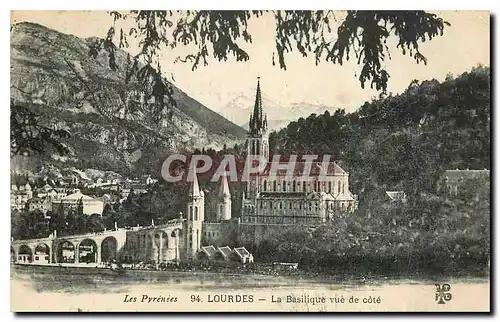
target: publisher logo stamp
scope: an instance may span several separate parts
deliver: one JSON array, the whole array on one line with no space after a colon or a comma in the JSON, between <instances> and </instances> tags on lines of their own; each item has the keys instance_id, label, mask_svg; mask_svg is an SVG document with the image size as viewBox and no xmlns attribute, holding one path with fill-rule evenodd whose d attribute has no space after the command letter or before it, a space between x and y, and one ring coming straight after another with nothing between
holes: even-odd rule
<instances>
[{"instance_id":1,"label":"publisher logo stamp","mask_svg":"<svg viewBox=\"0 0 500 322\"><path fill-rule=\"evenodd\" d=\"M441 284L435 284L436 288L436 292L435 299L438 304L445 304L452 299L452 295L450 291L452 287L448 284L444 284L440 285Z\"/></svg>"}]
</instances>

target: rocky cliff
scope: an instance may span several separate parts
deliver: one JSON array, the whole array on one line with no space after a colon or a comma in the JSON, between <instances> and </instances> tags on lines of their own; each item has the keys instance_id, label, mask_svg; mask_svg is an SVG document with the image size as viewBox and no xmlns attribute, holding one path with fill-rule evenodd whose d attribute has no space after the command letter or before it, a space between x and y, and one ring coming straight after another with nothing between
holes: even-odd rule
<instances>
[{"instance_id":1,"label":"rocky cliff","mask_svg":"<svg viewBox=\"0 0 500 322\"><path fill-rule=\"evenodd\" d=\"M89 55L89 49L96 39L83 39L62 33L34 23L20 23L12 26L11 37L11 98L42 115L42 120L54 127L66 129L72 135L64 142L70 147L70 154L64 157L46 156L50 160L83 167L120 171L148 171L159 166L162 157L169 153L181 151L189 151L200 147L219 149L225 144L231 146L244 140L245 134L244 130L201 104L178 88L172 85L176 106L170 105L165 108L162 120L158 123L149 116L143 87L136 81L125 82L130 59L127 53L121 50L116 53L119 70L114 71L109 67L107 54L103 52L94 58Z\"/></svg>"}]
</instances>

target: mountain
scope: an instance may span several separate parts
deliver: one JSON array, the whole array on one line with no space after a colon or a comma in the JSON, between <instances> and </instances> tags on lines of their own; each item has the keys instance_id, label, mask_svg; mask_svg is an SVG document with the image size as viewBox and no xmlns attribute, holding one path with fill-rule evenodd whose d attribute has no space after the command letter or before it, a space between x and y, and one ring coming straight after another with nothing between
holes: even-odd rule
<instances>
[{"instance_id":1,"label":"mountain","mask_svg":"<svg viewBox=\"0 0 500 322\"><path fill-rule=\"evenodd\" d=\"M63 142L69 147L70 154L64 157L44 156L48 161L86 168L94 168L124 172L131 171L147 172L158 169L162 157L169 153L192 150L200 147L220 149L225 145L231 146L244 140L246 131L200 103L171 83L177 107L169 105L160 122L154 122L144 107L155 103L145 99L143 88L135 78L125 82L127 67L131 65L129 55L121 50L117 50L116 59L119 69L115 71L110 68L105 50L94 57L89 56L89 50L98 38L83 39L56 31L37 24L24 22L13 25L11 32L11 98L42 115L42 121L53 127L66 129L72 136Z\"/></svg>"},{"instance_id":2,"label":"mountain","mask_svg":"<svg viewBox=\"0 0 500 322\"><path fill-rule=\"evenodd\" d=\"M303 102L293 103L281 103L277 102L263 94L262 96L263 104L263 110L268 119L268 126L270 130L279 130L287 126L287 124L302 117L305 118L312 114L322 114L327 110L333 113L336 109L328 106ZM249 118L250 114L253 110L254 104L254 99L243 94L240 94L226 104L219 112L223 116L244 128L248 130L249 122Z\"/></svg>"}]
</instances>

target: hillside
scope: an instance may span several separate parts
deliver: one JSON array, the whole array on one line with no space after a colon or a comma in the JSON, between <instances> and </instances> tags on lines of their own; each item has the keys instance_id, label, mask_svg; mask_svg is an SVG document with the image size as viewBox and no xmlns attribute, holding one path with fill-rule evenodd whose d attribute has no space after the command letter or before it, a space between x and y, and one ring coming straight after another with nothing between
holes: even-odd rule
<instances>
[{"instance_id":1,"label":"hillside","mask_svg":"<svg viewBox=\"0 0 500 322\"><path fill-rule=\"evenodd\" d=\"M55 31L34 23L20 23L13 26L11 33L11 98L41 115L43 121L53 127L65 129L70 133L70 138L65 141L71 152L66 158L55 161L48 155L42 157L48 160L84 167L90 167L123 172L133 171L148 172L157 168L162 156L173 151L189 151L196 148L207 147L216 149L242 142L245 136L245 130L227 120L195 100L172 84L176 106L169 105L161 122L153 122L141 107L151 103L144 100L144 90L135 80L125 83L127 67L129 63L128 54L123 51L117 51L117 63L120 68L116 71L110 70L106 53L101 53L95 58L89 56L89 49L95 39L83 39Z\"/></svg>"},{"instance_id":2,"label":"hillside","mask_svg":"<svg viewBox=\"0 0 500 322\"><path fill-rule=\"evenodd\" d=\"M286 128L270 135L270 145L276 151L283 154L298 153L329 154L341 162L350 175L350 184L354 192L362 195L365 191L405 190L408 194L426 191L433 191L436 180L446 169L490 169L491 155L491 135L490 68L480 66L455 78L449 78L441 83L436 80L411 83L406 91L398 95L389 95L366 103L353 113L347 113L343 110L338 110L334 113L314 114L290 123Z\"/></svg>"}]
</instances>

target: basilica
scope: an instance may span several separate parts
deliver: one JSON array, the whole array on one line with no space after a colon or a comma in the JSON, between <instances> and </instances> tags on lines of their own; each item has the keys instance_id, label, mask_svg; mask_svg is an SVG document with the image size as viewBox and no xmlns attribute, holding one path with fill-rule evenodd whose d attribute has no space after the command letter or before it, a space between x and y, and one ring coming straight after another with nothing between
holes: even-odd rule
<instances>
[{"instance_id":1,"label":"basilica","mask_svg":"<svg viewBox=\"0 0 500 322\"><path fill-rule=\"evenodd\" d=\"M247 139L247 152L249 156L257 156L264 157L268 162L264 170L248 178L245 192L242 200L241 223L247 225L313 225L332 220L336 216L354 211L357 205L356 197L349 191L349 174L333 161L326 164L318 161L298 161L293 164L292 175L283 169L283 165L278 165L276 160L269 160L269 134L267 124L267 119L263 112L260 84L259 80L257 86L254 109L250 117L250 126ZM281 170L275 171L269 171L274 168Z\"/></svg>"}]
</instances>

